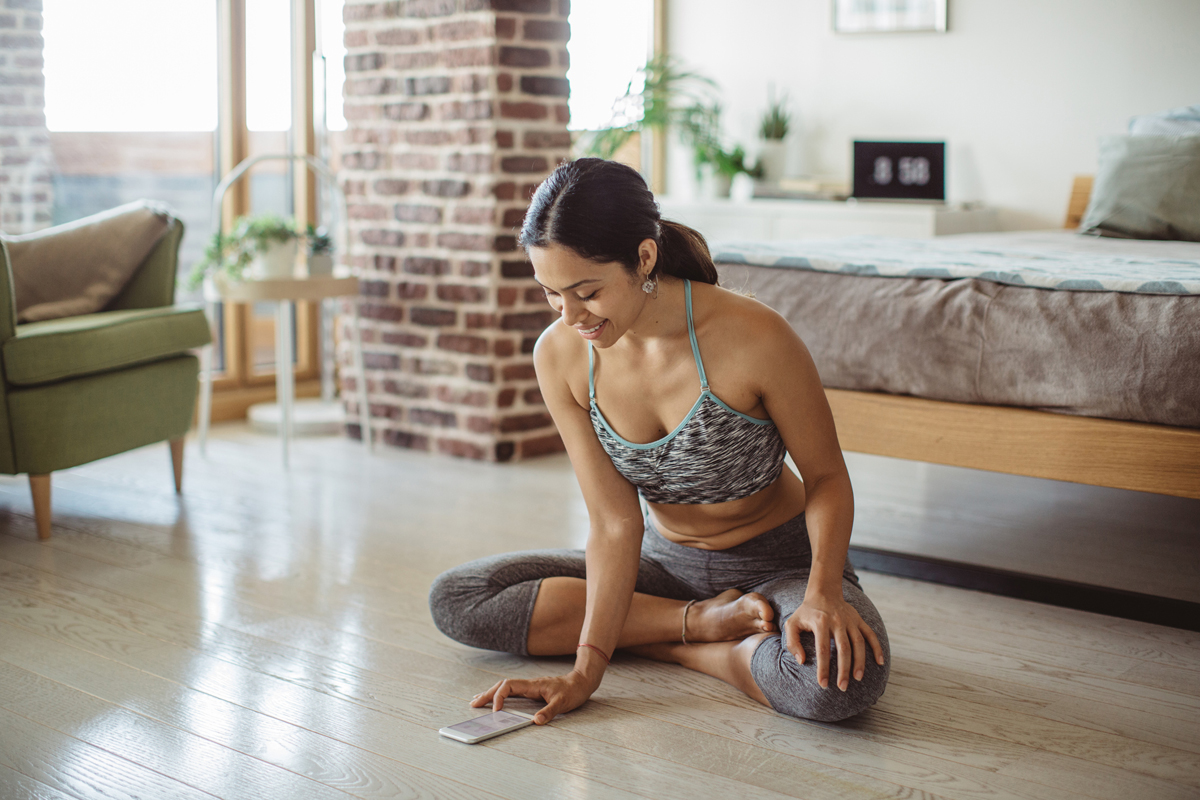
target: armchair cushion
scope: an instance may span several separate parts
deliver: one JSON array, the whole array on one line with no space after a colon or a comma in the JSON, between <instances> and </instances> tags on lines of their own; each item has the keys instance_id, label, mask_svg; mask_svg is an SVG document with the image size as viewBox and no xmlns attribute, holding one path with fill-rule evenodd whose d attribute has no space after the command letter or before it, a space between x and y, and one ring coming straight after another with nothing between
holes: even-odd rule
<instances>
[{"instance_id":1,"label":"armchair cushion","mask_svg":"<svg viewBox=\"0 0 1200 800\"><path fill-rule=\"evenodd\" d=\"M170 227L174 216L161 204L140 200L96 215L34 233L6 238L14 285L18 322L32 322L98 312L119 294Z\"/></svg>"},{"instance_id":2,"label":"armchair cushion","mask_svg":"<svg viewBox=\"0 0 1200 800\"><path fill-rule=\"evenodd\" d=\"M174 306L158 308L103 312L16 326L16 335L2 345L5 376L11 385L30 386L113 370L179 355L211 341L210 330L204 313L197 307Z\"/></svg>"}]
</instances>

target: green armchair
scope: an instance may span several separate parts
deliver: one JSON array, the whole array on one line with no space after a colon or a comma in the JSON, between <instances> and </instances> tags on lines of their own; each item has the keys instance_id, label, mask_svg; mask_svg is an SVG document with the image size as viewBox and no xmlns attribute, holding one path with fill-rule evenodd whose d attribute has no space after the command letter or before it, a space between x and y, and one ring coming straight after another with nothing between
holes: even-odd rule
<instances>
[{"instance_id":1,"label":"green armchair","mask_svg":"<svg viewBox=\"0 0 1200 800\"><path fill-rule=\"evenodd\" d=\"M190 351L211 342L209 325L202 309L174 306L176 263L184 225L172 218L166 232L117 295L99 312L19 324L8 247L0 240L0 474L28 474L39 538L50 538L50 473L164 440L170 441L176 492L181 490L183 441L192 420L198 385L198 360ZM40 234L54 236L55 228Z\"/></svg>"}]
</instances>

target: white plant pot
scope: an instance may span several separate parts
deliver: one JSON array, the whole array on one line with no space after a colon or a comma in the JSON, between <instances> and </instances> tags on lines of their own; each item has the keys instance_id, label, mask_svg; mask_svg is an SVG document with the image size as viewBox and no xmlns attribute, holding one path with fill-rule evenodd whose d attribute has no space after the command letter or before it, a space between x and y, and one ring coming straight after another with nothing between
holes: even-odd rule
<instances>
[{"instance_id":1,"label":"white plant pot","mask_svg":"<svg viewBox=\"0 0 1200 800\"><path fill-rule=\"evenodd\" d=\"M755 185L754 180L751 176L743 172L733 176L731 184L730 197L734 202L743 203L748 202L753 198Z\"/></svg>"},{"instance_id":2,"label":"white plant pot","mask_svg":"<svg viewBox=\"0 0 1200 800\"><path fill-rule=\"evenodd\" d=\"M327 253L317 254L309 255L307 259L307 272L309 277L324 277L332 274L334 266L334 261L332 255Z\"/></svg>"},{"instance_id":3,"label":"white plant pot","mask_svg":"<svg viewBox=\"0 0 1200 800\"><path fill-rule=\"evenodd\" d=\"M278 279L289 279L295 276L295 262L298 251L298 241L294 239L286 242L272 242L264 253L259 254L250 264L248 270L248 278L257 280Z\"/></svg>"},{"instance_id":4,"label":"white plant pot","mask_svg":"<svg viewBox=\"0 0 1200 800\"><path fill-rule=\"evenodd\" d=\"M713 172L711 179L711 191L714 198L721 199L730 197L732 182L732 176L722 174Z\"/></svg>"},{"instance_id":5,"label":"white plant pot","mask_svg":"<svg viewBox=\"0 0 1200 800\"><path fill-rule=\"evenodd\" d=\"M759 145L758 157L763 169L762 180L769 183L778 183L786 174L788 151L786 140L760 140Z\"/></svg>"}]
</instances>

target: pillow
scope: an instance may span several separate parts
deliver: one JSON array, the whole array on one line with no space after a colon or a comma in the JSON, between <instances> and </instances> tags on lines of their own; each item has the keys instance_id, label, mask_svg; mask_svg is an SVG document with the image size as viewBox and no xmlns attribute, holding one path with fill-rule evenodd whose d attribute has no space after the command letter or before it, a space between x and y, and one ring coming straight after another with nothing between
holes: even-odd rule
<instances>
[{"instance_id":1,"label":"pillow","mask_svg":"<svg viewBox=\"0 0 1200 800\"><path fill-rule=\"evenodd\" d=\"M1128 238L1200 241L1200 135L1181 136L1107 136L1101 138L1098 171L1091 199L1079 229L1081 233Z\"/></svg>"},{"instance_id":2,"label":"pillow","mask_svg":"<svg viewBox=\"0 0 1200 800\"><path fill-rule=\"evenodd\" d=\"M1184 135L1196 133L1200 133L1200 105L1177 108L1154 114L1138 116L1131 119L1129 125L1129 134L1134 135Z\"/></svg>"},{"instance_id":3,"label":"pillow","mask_svg":"<svg viewBox=\"0 0 1200 800\"><path fill-rule=\"evenodd\" d=\"M147 200L141 200L76 221L37 232L3 239L9 252L18 322L24 323L98 312L119 294L170 227L173 216L165 207Z\"/></svg>"}]
</instances>

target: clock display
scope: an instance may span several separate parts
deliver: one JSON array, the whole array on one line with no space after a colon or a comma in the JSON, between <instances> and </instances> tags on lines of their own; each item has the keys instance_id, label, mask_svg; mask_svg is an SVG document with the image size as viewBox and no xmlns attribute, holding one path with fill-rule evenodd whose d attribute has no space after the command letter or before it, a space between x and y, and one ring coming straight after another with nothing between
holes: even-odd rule
<instances>
[{"instance_id":1,"label":"clock display","mask_svg":"<svg viewBox=\"0 0 1200 800\"><path fill-rule=\"evenodd\" d=\"M865 199L903 199L944 201L944 142L878 142L854 141L854 170L853 197Z\"/></svg>"}]
</instances>

